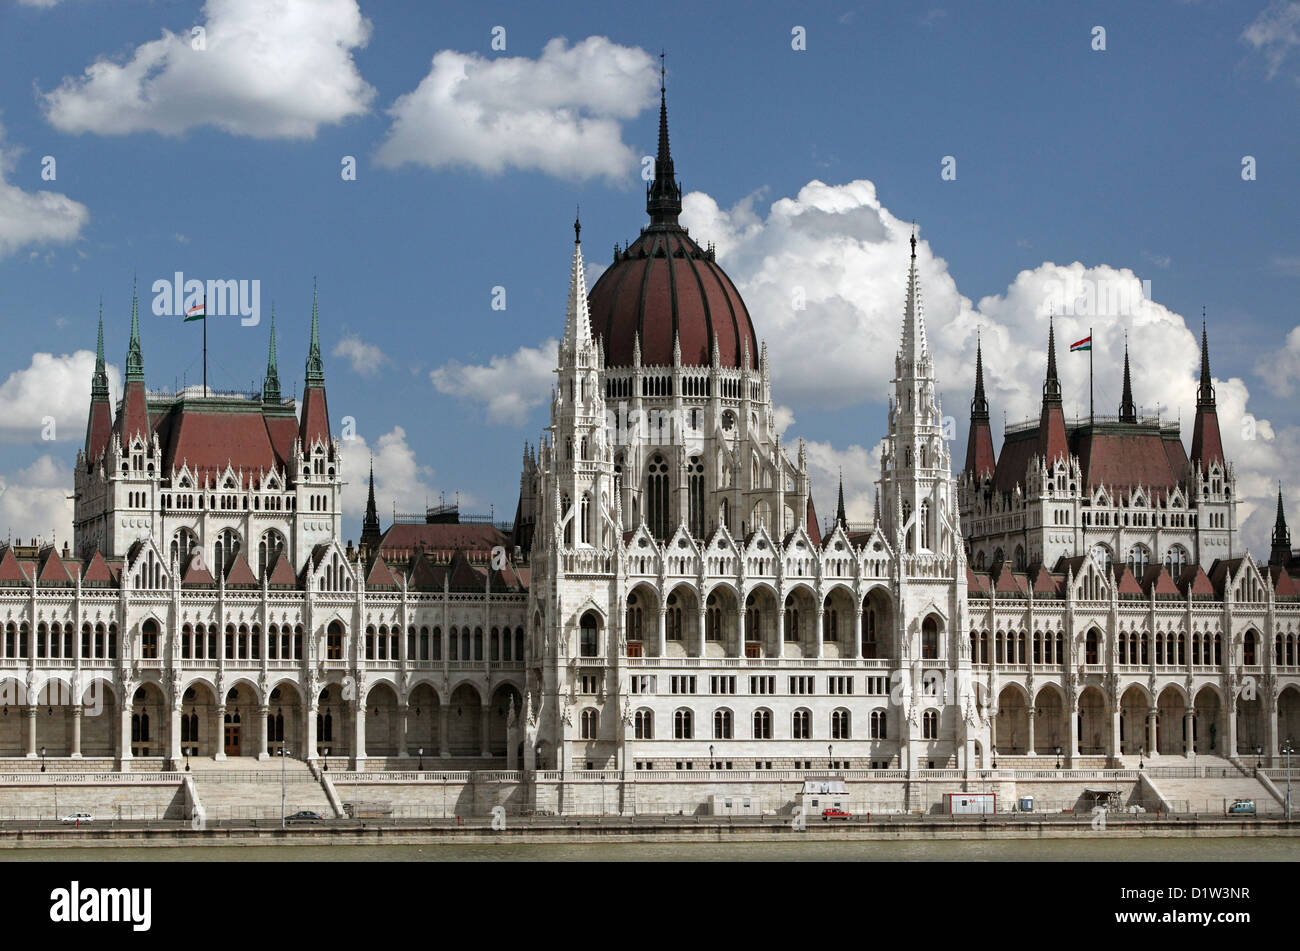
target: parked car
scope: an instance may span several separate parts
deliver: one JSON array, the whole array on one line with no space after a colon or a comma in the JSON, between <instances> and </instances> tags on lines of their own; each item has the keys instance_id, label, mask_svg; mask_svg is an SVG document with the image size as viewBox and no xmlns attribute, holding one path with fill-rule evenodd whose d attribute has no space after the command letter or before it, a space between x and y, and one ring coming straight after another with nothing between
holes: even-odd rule
<instances>
[{"instance_id":1,"label":"parked car","mask_svg":"<svg viewBox=\"0 0 1300 951\"><path fill-rule=\"evenodd\" d=\"M822 814L823 821L838 820L849 820L852 814L846 810L832 807L824 810Z\"/></svg>"},{"instance_id":2,"label":"parked car","mask_svg":"<svg viewBox=\"0 0 1300 951\"><path fill-rule=\"evenodd\" d=\"M62 817L60 821L64 823L76 823L89 822L93 820L93 816L85 812L78 812Z\"/></svg>"},{"instance_id":3,"label":"parked car","mask_svg":"<svg viewBox=\"0 0 1300 951\"><path fill-rule=\"evenodd\" d=\"M307 810L303 810L286 817L286 821L293 822L304 821L302 822L323 821L323 817L321 814Z\"/></svg>"},{"instance_id":4,"label":"parked car","mask_svg":"<svg viewBox=\"0 0 1300 951\"><path fill-rule=\"evenodd\" d=\"M1255 801L1247 799L1238 799L1228 806L1226 811L1228 815L1254 815L1257 811Z\"/></svg>"}]
</instances>

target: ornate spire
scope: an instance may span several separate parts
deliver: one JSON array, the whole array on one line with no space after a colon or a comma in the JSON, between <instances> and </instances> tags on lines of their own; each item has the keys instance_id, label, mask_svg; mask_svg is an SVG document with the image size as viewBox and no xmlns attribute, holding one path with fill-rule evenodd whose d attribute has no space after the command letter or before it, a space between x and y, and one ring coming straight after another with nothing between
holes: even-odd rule
<instances>
[{"instance_id":1,"label":"ornate spire","mask_svg":"<svg viewBox=\"0 0 1300 951\"><path fill-rule=\"evenodd\" d=\"M1200 376L1197 403L1197 407L1215 407L1215 395L1210 368L1208 350L1208 340L1204 310L1203 311Z\"/></svg>"},{"instance_id":2,"label":"ornate spire","mask_svg":"<svg viewBox=\"0 0 1300 951\"><path fill-rule=\"evenodd\" d=\"M916 237L914 228L910 241L911 247L911 257L909 267L907 293L903 326L901 355L905 363L916 364L927 355L928 351L924 322L921 289L916 264Z\"/></svg>"},{"instance_id":3,"label":"ornate spire","mask_svg":"<svg viewBox=\"0 0 1300 951\"><path fill-rule=\"evenodd\" d=\"M305 380L305 386L324 386L324 377L319 340L318 317L318 298L316 281L313 280L313 297L309 351L306 363Z\"/></svg>"},{"instance_id":4,"label":"ornate spire","mask_svg":"<svg viewBox=\"0 0 1300 951\"><path fill-rule=\"evenodd\" d=\"M1285 567L1291 558L1291 540L1285 517L1281 485L1279 481L1275 524L1272 532L1271 543L1270 564Z\"/></svg>"},{"instance_id":5,"label":"ornate spire","mask_svg":"<svg viewBox=\"0 0 1300 951\"><path fill-rule=\"evenodd\" d=\"M1047 372L1043 390L1044 405L1051 404L1060 405L1062 401L1061 385L1057 373L1054 338L1054 317L1049 316L1049 339Z\"/></svg>"},{"instance_id":6,"label":"ornate spire","mask_svg":"<svg viewBox=\"0 0 1300 951\"><path fill-rule=\"evenodd\" d=\"M368 496L361 538L362 546L371 551L381 535L375 497L375 488L373 468L373 456L371 456L370 463Z\"/></svg>"},{"instance_id":7,"label":"ornate spire","mask_svg":"<svg viewBox=\"0 0 1300 951\"><path fill-rule=\"evenodd\" d=\"M989 422L989 408L985 390L982 362L982 343L977 330L976 374L974 395L971 405L971 422Z\"/></svg>"},{"instance_id":8,"label":"ornate spire","mask_svg":"<svg viewBox=\"0 0 1300 951\"><path fill-rule=\"evenodd\" d=\"M1121 403L1119 409L1119 421L1125 423L1137 423L1137 416L1132 391L1128 346L1126 333L1123 378L1123 383Z\"/></svg>"},{"instance_id":9,"label":"ornate spire","mask_svg":"<svg viewBox=\"0 0 1300 951\"><path fill-rule=\"evenodd\" d=\"M273 303L272 305L267 367L265 376L263 394L263 402L278 403L281 399L281 393L278 375L278 364L275 328L275 312Z\"/></svg>"},{"instance_id":10,"label":"ornate spire","mask_svg":"<svg viewBox=\"0 0 1300 951\"><path fill-rule=\"evenodd\" d=\"M139 329L138 308L138 299L135 279L133 276L133 288L130 338L126 366L126 382L144 382L143 360Z\"/></svg>"},{"instance_id":11,"label":"ornate spire","mask_svg":"<svg viewBox=\"0 0 1300 951\"><path fill-rule=\"evenodd\" d=\"M574 220L575 242L571 270L571 275L564 338L564 345L572 356L590 346L592 341L584 264L580 241L580 221Z\"/></svg>"},{"instance_id":12,"label":"ornate spire","mask_svg":"<svg viewBox=\"0 0 1300 951\"><path fill-rule=\"evenodd\" d=\"M98 332L95 368L93 373L91 395L92 401L99 399L105 400L109 399L108 382L106 371L102 305L102 296L99 305Z\"/></svg>"},{"instance_id":13,"label":"ornate spire","mask_svg":"<svg viewBox=\"0 0 1300 951\"><path fill-rule=\"evenodd\" d=\"M681 210L681 188L676 182L670 148L667 118L664 55L661 51L661 103L659 123L658 148L655 164L655 178L647 189L647 212L650 216L652 225L676 226Z\"/></svg>"},{"instance_id":14,"label":"ornate spire","mask_svg":"<svg viewBox=\"0 0 1300 951\"><path fill-rule=\"evenodd\" d=\"M839 474L838 496L836 514L836 522L839 526L843 527L847 525L846 513L844 499L842 475L842 468Z\"/></svg>"}]
</instances>

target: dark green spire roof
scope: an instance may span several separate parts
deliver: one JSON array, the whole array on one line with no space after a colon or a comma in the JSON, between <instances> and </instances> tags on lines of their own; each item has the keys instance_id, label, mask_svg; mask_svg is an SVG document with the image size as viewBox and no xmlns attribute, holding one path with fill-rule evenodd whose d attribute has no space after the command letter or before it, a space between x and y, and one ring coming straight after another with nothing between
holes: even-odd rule
<instances>
[{"instance_id":1,"label":"dark green spire roof","mask_svg":"<svg viewBox=\"0 0 1300 951\"><path fill-rule=\"evenodd\" d=\"M126 382L144 382L143 361L139 330L138 307L135 279L133 277L133 290L130 339L126 364Z\"/></svg>"},{"instance_id":2,"label":"dark green spire roof","mask_svg":"<svg viewBox=\"0 0 1300 951\"><path fill-rule=\"evenodd\" d=\"M263 402L279 402L281 398L280 383L278 377L278 363L276 345L274 302L272 307L267 369L264 382L263 397Z\"/></svg>"},{"instance_id":3,"label":"dark green spire roof","mask_svg":"<svg viewBox=\"0 0 1300 951\"><path fill-rule=\"evenodd\" d=\"M318 302L316 285L314 280L313 287L313 299L309 351L306 364L305 386L324 386L324 377L319 340L318 317Z\"/></svg>"},{"instance_id":4,"label":"dark green spire roof","mask_svg":"<svg viewBox=\"0 0 1300 951\"><path fill-rule=\"evenodd\" d=\"M105 355L102 306L102 296L99 305L98 334L95 369L93 374L91 396L92 400L100 400L107 401L109 397Z\"/></svg>"}]
</instances>

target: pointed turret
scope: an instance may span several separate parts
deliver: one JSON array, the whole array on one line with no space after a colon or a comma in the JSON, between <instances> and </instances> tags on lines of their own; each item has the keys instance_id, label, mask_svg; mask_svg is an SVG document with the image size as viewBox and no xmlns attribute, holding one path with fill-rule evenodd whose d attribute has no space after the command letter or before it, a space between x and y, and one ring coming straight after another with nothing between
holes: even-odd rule
<instances>
[{"instance_id":1,"label":"pointed turret","mask_svg":"<svg viewBox=\"0 0 1300 951\"><path fill-rule=\"evenodd\" d=\"M659 122L658 149L655 162L655 177L647 189L647 212L650 216L652 225L677 226L681 208L681 189L676 181L670 149L666 104L665 72L661 53L661 104Z\"/></svg>"},{"instance_id":2,"label":"pointed turret","mask_svg":"<svg viewBox=\"0 0 1300 951\"><path fill-rule=\"evenodd\" d=\"M1203 473L1213 464L1224 465L1224 456L1217 414L1216 400L1209 363L1207 330L1203 316L1200 378L1191 447L1190 461L1201 466Z\"/></svg>"},{"instance_id":3,"label":"pointed turret","mask_svg":"<svg viewBox=\"0 0 1300 951\"><path fill-rule=\"evenodd\" d=\"M1270 564L1285 567L1291 559L1291 544L1289 530L1285 519L1284 506L1281 487L1279 482L1275 523L1272 533L1271 543Z\"/></svg>"},{"instance_id":4,"label":"pointed turret","mask_svg":"<svg viewBox=\"0 0 1300 951\"><path fill-rule=\"evenodd\" d=\"M575 242L571 268L570 286L566 311L566 318L564 336L564 345L570 357L590 347L592 343L592 338L584 264L580 241L580 220L575 218L574 226L575 234Z\"/></svg>"},{"instance_id":5,"label":"pointed turret","mask_svg":"<svg viewBox=\"0 0 1300 951\"><path fill-rule=\"evenodd\" d=\"M264 380L263 397L263 402L270 403L280 403L281 397L280 383L278 377L278 363L276 343L274 303L272 306L267 367Z\"/></svg>"},{"instance_id":6,"label":"pointed turret","mask_svg":"<svg viewBox=\"0 0 1300 951\"><path fill-rule=\"evenodd\" d=\"M367 555L377 550L380 538L380 527L375 496L375 487L373 467L373 457L371 457L370 463L368 495L360 542L362 548Z\"/></svg>"},{"instance_id":7,"label":"pointed turret","mask_svg":"<svg viewBox=\"0 0 1300 951\"><path fill-rule=\"evenodd\" d=\"M91 471L102 455L112 436L113 424L105 356L102 305L102 298L100 304L95 368L92 376L91 397L84 450L87 469Z\"/></svg>"},{"instance_id":8,"label":"pointed turret","mask_svg":"<svg viewBox=\"0 0 1300 951\"><path fill-rule=\"evenodd\" d=\"M991 433L988 401L986 397L982 364L982 343L977 335L976 374L974 396L971 403L971 412L964 472L978 481L991 476L996 466L996 457Z\"/></svg>"},{"instance_id":9,"label":"pointed turret","mask_svg":"<svg viewBox=\"0 0 1300 951\"><path fill-rule=\"evenodd\" d=\"M318 440L327 445L330 441L330 433L324 377L319 338L318 297L316 286L314 281L310 339L305 369L305 382L299 428L299 437L304 452L308 451Z\"/></svg>"},{"instance_id":10,"label":"pointed turret","mask_svg":"<svg viewBox=\"0 0 1300 951\"><path fill-rule=\"evenodd\" d=\"M131 331L126 364L125 386L122 407L118 420L122 445L125 450L135 435L139 434L147 446L150 440L151 429L148 415L138 314L138 299L133 279Z\"/></svg>"},{"instance_id":11,"label":"pointed turret","mask_svg":"<svg viewBox=\"0 0 1300 951\"><path fill-rule=\"evenodd\" d=\"M928 344L926 338L920 283L916 265L916 237L914 232L910 238L911 256L908 275L907 294L903 327L901 352L904 362L914 365L928 354Z\"/></svg>"},{"instance_id":12,"label":"pointed turret","mask_svg":"<svg viewBox=\"0 0 1300 951\"><path fill-rule=\"evenodd\" d=\"M1124 423L1137 423L1137 415L1132 392L1128 347L1126 338L1125 347L1122 397L1119 409L1119 422Z\"/></svg>"},{"instance_id":13,"label":"pointed turret","mask_svg":"<svg viewBox=\"0 0 1300 951\"><path fill-rule=\"evenodd\" d=\"M847 521L844 497L842 475L841 469L839 476L836 517L836 526L843 527L847 526Z\"/></svg>"},{"instance_id":14,"label":"pointed turret","mask_svg":"<svg viewBox=\"0 0 1300 951\"><path fill-rule=\"evenodd\" d=\"M1049 317L1049 336L1047 374L1043 387L1043 394L1039 433L1038 453L1048 466L1059 458L1068 456L1068 445L1065 428L1061 386L1057 373L1054 336L1054 319Z\"/></svg>"}]
</instances>

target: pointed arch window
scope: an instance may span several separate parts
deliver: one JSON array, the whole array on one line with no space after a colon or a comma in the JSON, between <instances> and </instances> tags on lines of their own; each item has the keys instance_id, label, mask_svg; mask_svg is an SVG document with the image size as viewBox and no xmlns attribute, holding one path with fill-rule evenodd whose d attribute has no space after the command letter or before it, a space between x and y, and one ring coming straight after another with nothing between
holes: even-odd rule
<instances>
[{"instance_id":1,"label":"pointed arch window","mask_svg":"<svg viewBox=\"0 0 1300 951\"><path fill-rule=\"evenodd\" d=\"M646 514L648 527L655 537L662 540L668 537L670 530L670 504L668 470L668 463L662 455L656 454L651 460L648 468Z\"/></svg>"}]
</instances>

